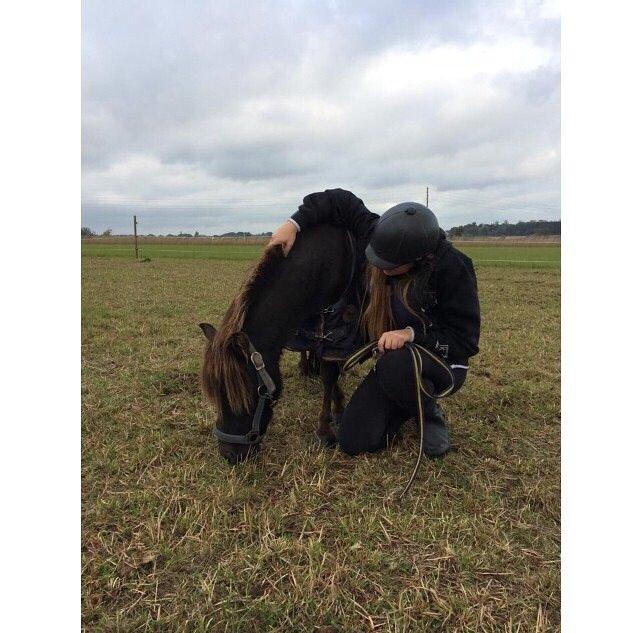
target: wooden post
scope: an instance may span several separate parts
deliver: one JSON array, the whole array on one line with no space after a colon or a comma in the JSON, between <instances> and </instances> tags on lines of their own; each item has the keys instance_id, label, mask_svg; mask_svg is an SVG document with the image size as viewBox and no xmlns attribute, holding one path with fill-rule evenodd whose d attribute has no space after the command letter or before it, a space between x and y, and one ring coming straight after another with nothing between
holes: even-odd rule
<instances>
[{"instance_id":1,"label":"wooden post","mask_svg":"<svg viewBox=\"0 0 640 633\"><path fill-rule=\"evenodd\" d=\"M138 259L138 246L137 225L137 219L135 214L134 216L134 235L135 253L135 257L137 261Z\"/></svg>"}]
</instances>

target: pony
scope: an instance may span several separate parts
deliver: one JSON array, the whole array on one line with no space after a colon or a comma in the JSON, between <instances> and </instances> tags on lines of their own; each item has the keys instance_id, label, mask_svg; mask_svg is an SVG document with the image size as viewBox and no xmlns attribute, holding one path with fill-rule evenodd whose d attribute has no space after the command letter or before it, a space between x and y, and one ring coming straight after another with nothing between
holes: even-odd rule
<instances>
[{"instance_id":1,"label":"pony","mask_svg":"<svg viewBox=\"0 0 640 633\"><path fill-rule=\"evenodd\" d=\"M244 435L250 432L255 415L259 415L259 435L264 437L273 414L273 403L282 393L282 380L279 363L285 345L304 322L338 300L350 282L352 261L352 251L345 229L326 224L319 224L299 234L292 249L286 258L280 245L267 248L261 258L249 273L238 294L231 303L218 329L208 323L200 323L201 328L207 339L201 373L201 386L205 396L217 409L216 429L226 434ZM324 389L322 409L320 413L316 433L323 445L332 446L336 440L331 421L342 413L344 397L338 383L341 363L320 360L319 369ZM218 438L218 451L232 465L257 454L261 443L243 444L224 441ZM263 409L258 409L260 379L251 358L257 349L275 389Z\"/></svg>"}]
</instances>

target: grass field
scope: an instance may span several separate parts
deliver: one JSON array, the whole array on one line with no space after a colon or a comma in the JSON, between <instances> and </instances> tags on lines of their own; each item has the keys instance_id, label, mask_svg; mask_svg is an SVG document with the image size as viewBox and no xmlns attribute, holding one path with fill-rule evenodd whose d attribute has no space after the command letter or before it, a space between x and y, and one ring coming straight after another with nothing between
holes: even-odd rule
<instances>
[{"instance_id":1,"label":"grass field","mask_svg":"<svg viewBox=\"0 0 640 633\"><path fill-rule=\"evenodd\" d=\"M458 248L471 256L478 265L501 265L509 267L517 266L531 268L556 268L560 266L560 248L559 244L539 245L518 245L514 246L498 244L481 246L464 244ZM244 245L240 243L206 245L202 244L142 243L139 248L139 258L203 259L249 261L256 259L264 248L263 244ZM82 256L101 257L117 257L132 258L134 254L133 245L118 243L94 243L85 240L82 245Z\"/></svg>"},{"instance_id":2,"label":"grass field","mask_svg":"<svg viewBox=\"0 0 640 633\"><path fill-rule=\"evenodd\" d=\"M83 625L91 631L409 631L559 631L560 455L560 288L559 247L516 247L518 257L553 262L542 264L477 263L484 322L480 354L474 359L465 388L444 403L456 449L443 460L424 462L411 492L400 502L395 498L411 471L417 448L417 432L407 427L398 446L373 456L352 458L318 447L313 432L322 397L319 380L298 377L295 355L286 352L282 363L285 389L258 460L232 468L220 459L211 436L213 414L200 398L197 378L203 341L196 324L204 320L218 323L258 248L216 247L205 258L149 252L150 262L138 263L110 251L85 248L82 262L83 466ZM491 246L465 249L479 260L497 259ZM350 393L356 375L345 384Z\"/></svg>"}]
</instances>

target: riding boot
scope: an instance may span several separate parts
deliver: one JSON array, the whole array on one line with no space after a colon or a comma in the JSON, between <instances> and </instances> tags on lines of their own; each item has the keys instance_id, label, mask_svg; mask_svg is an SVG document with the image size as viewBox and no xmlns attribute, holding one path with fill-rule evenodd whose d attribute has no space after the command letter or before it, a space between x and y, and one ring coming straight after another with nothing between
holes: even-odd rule
<instances>
[{"instance_id":1,"label":"riding boot","mask_svg":"<svg viewBox=\"0 0 640 633\"><path fill-rule=\"evenodd\" d=\"M448 452L451 446L448 429L445 416L443 411L437 402L425 407L425 414L423 438L423 453L429 457L437 457L442 456Z\"/></svg>"}]
</instances>

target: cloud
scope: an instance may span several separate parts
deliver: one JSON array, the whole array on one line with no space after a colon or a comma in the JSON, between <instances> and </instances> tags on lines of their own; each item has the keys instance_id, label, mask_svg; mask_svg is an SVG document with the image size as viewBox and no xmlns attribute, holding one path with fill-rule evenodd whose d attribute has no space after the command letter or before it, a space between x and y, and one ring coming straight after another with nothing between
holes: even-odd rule
<instances>
[{"instance_id":1,"label":"cloud","mask_svg":"<svg viewBox=\"0 0 640 633\"><path fill-rule=\"evenodd\" d=\"M139 2L95 1L83 6L83 223L97 230L130 231L130 215L139 214L143 232L270 230L292 212L306 193L338 186L351 189L378 213L400 200L422 199L429 184L432 204L444 227L468 220L485 221L559 217L559 15L554 2L339 2Z\"/></svg>"}]
</instances>

